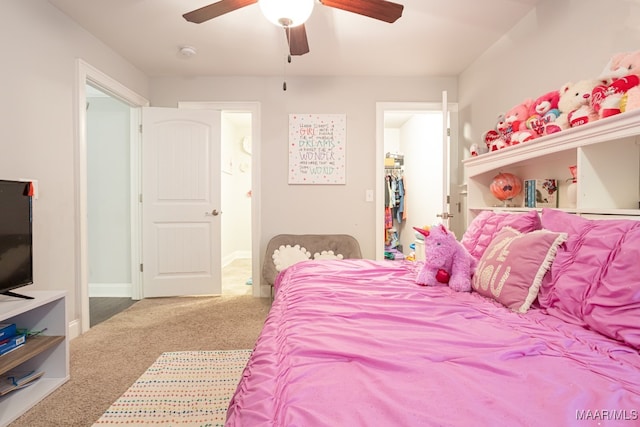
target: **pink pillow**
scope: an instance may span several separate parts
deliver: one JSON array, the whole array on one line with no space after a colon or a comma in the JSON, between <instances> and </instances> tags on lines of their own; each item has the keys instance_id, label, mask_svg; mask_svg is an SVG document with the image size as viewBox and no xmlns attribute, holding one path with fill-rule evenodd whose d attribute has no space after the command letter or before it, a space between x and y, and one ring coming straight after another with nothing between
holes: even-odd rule
<instances>
[{"instance_id":1,"label":"pink pillow","mask_svg":"<svg viewBox=\"0 0 640 427\"><path fill-rule=\"evenodd\" d=\"M473 289L482 295L496 300L512 310L522 313L527 311L536 298L543 278L550 267L557 253L557 249L567 238L567 233L556 233L545 230L538 230L527 233L522 233L510 227L504 227L495 237L480 260L472 281Z\"/></svg>"},{"instance_id":2,"label":"pink pillow","mask_svg":"<svg viewBox=\"0 0 640 427\"><path fill-rule=\"evenodd\" d=\"M574 260L579 256L579 251L583 243L582 237L588 230L590 221L577 215L551 209L542 209L541 219L545 229L558 232L566 232L568 236L567 242L559 250L549 275L544 278L538 297L538 304L550 314L566 322L586 327L582 313L582 304L585 300L590 288L596 277L603 261L595 259L590 262L574 264Z\"/></svg>"},{"instance_id":3,"label":"pink pillow","mask_svg":"<svg viewBox=\"0 0 640 427\"><path fill-rule=\"evenodd\" d=\"M511 213L487 211L483 211L476 216L467 229L461 239L461 243L476 260L480 259L487 247L491 242L498 231L507 226L524 233L541 229L541 224L537 211L533 210L526 213Z\"/></svg>"},{"instance_id":4,"label":"pink pillow","mask_svg":"<svg viewBox=\"0 0 640 427\"><path fill-rule=\"evenodd\" d=\"M550 272L543 281L538 300L540 304L548 313L565 321L587 327L606 336L623 342L636 349L640 349L640 269L637 264L640 257L640 221L620 219L600 220L589 220L573 214L551 209L543 209L541 219L545 229L568 232L568 240L559 250Z\"/></svg>"}]
</instances>

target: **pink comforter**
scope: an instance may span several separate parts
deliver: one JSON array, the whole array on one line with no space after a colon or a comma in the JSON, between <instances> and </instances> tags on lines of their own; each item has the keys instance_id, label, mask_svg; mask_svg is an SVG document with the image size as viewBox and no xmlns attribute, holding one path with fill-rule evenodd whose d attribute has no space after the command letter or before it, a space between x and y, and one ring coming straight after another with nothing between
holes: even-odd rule
<instances>
[{"instance_id":1,"label":"pink comforter","mask_svg":"<svg viewBox=\"0 0 640 427\"><path fill-rule=\"evenodd\" d=\"M303 427L326 426L462 426L640 426L640 355L629 347L578 326L568 324L534 309L522 316L474 293L456 293L445 287L422 287L414 284L417 264L398 261L346 260L298 263L279 275L276 285L277 295L260 337L229 407L226 427L291 426Z\"/></svg>"}]
</instances>

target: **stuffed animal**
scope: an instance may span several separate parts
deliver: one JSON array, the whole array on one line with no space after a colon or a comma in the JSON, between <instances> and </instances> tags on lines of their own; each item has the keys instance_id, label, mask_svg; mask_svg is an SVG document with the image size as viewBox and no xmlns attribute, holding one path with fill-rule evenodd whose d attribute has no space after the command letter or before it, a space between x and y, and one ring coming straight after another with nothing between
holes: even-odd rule
<instances>
[{"instance_id":1,"label":"stuffed animal","mask_svg":"<svg viewBox=\"0 0 640 427\"><path fill-rule=\"evenodd\" d=\"M554 123L555 121L560 114L558 104L560 97L560 90L555 90L546 93L536 99L533 103L529 113L529 117L526 122L527 128L533 131L539 136L551 134L562 130L560 126Z\"/></svg>"},{"instance_id":2,"label":"stuffed animal","mask_svg":"<svg viewBox=\"0 0 640 427\"><path fill-rule=\"evenodd\" d=\"M603 83L594 89L592 95L592 105L601 118L607 117L640 107L640 51L634 51L614 54L600 76Z\"/></svg>"},{"instance_id":3,"label":"stuffed animal","mask_svg":"<svg viewBox=\"0 0 640 427\"><path fill-rule=\"evenodd\" d=\"M617 53L612 56L599 77L605 83L611 83L612 81L630 74L640 74L640 50L638 51Z\"/></svg>"},{"instance_id":4,"label":"stuffed animal","mask_svg":"<svg viewBox=\"0 0 640 427\"><path fill-rule=\"evenodd\" d=\"M596 79L586 79L573 83L569 82L562 86L558 103L560 114L555 122L562 130L592 122L598 119L598 115L591 105L591 96L592 92L601 82Z\"/></svg>"},{"instance_id":5,"label":"stuffed animal","mask_svg":"<svg viewBox=\"0 0 640 427\"><path fill-rule=\"evenodd\" d=\"M515 145L529 141L537 137L536 133L527 128L526 122L529 117L529 113L533 104L533 100L527 98L526 100L510 109L505 115L505 122L507 126L507 134L509 137L509 145Z\"/></svg>"},{"instance_id":6,"label":"stuffed animal","mask_svg":"<svg viewBox=\"0 0 640 427\"><path fill-rule=\"evenodd\" d=\"M606 118L618 114L622 112L621 103L624 96L629 97L628 93L634 94L634 90L640 83L640 78L636 75L628 75L617 79L608 84L602 84L597 86L593 89L591 103L599 118Z\"/></svg>"},{"instance_id":7,"label":"stuffed animal","mask_svg":"<svg viewBox=\"0 0 640 427\"><path fill-rule=\"evenodd\" d=\"M483 134L482 138L489 152L496 151L503 148L509 146L509 136L507 133L507 125L505 121L505 116L502 114L498 116L495 128L488 131Z\"/></svg>"},{"instance_id":8,"label":"stuffed animal","mask_svg":"<svg viewBox=\"0 0 640 427\"><path fill-rule=\"evenodd\" d=\"M471 279L476 266L476 261L455 237L444 225L433 225L435 226L422 228L414 227L415 230L424 236L425 261L415 281L421 285L433 286L439 284L447 284L451 289L461 292L471 292Z\"/></svg>"},{"instance_id":9,"label":"stuffed animal","mask_svg":"<svg viewBox=\"0 0 640 427\"><path fill-rule=\"evenodd\" d=\"M505 122L510 126L512 131L527 130L526 121L529 116L529 113L533 104L533 100L529 99L525 99L522 103L518 104L506 112L505 117Z\"/></svg>"},{"instance_id":10,"label":"stuffed animal","mask_svg":"<svg viewBox=\"0 0 640 427\"><path fill-rule=\"evenodd\" d=\"M635 110L640 108L640 87L636 87L629 90L622 98L620 102L620 111L623 112Z\"/></svg>"}]
</instances>

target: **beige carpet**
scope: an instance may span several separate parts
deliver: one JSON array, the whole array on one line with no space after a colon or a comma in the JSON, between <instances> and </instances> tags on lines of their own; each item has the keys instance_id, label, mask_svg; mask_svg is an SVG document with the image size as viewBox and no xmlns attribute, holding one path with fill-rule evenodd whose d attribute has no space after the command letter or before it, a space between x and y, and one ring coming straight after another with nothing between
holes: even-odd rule
<instances>
[{"instance_id":1,"label":"beige carpet","mask_svg":"<svg viewBox=\"0 0 640 427\"><path fill-rule=\"evenodd\" d=\"M252 295L252 286L247 284L247 280L251 280L252 259L248 258L240 258L234 260L230 263L222 268L221 286L222 286L222 295Z\"/></svg>"},{"instance_id":2,"label":"beige carpet","mask_svg":"<svg viewBox=\"0 0 640 427\"><path fill-rule=\"evenodd\" d=\"M252 349L262 327L270 306L270 299L245 296L159 298L141 300L126 310L96 326L70 343L70 358L71 380L9 426L13 427L76 427L91 426L153 363L163 352Z\"/></svg>"},{"instance_id":3,"label":"beige carpet","mask_svg":"<svg viewBox=\"0 0 640 427\"><path fill-rule=\"evenodd\" d=\"M113 425L117 424L131 426L165 425L182 427L193 426L224 427L228 404L234 392L252 350L232 350L230 351L203 351L169 352L163 353L121 397L117 399L93 426Z\"/></svg>"}]
</instances>

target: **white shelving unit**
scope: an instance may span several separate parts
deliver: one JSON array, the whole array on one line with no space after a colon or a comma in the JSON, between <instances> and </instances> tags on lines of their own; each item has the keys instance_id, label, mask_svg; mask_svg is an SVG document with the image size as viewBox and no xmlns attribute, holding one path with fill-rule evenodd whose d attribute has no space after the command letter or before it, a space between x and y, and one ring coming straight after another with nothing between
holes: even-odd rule
<instances>
[{"instance_id":1,"label":"white shelving unit","mask_svg":"<svg viewBox=\"0 0 640 427\"><path fill-rule=\"evenodd\" d=\"M482 210L526 211L532 208L524 208L522 196L515 198L507 208L491 194L489 187L494 177L500 172L511 172L522 179L537 178L556 178L559 183L559 209L590 217L615 216L640 218L640 110L624 113L537 139L531 142L474 157L463 161L467 183L467 205L469 222ZM567 204L566 190L571 176L568 168L572 165L577 165L577 207L569 208Z\"/></svg>"},{"instance_id":2,"label":"white shelving unit","mask_svg":"<svg viewBox=\"0 0 640 427\"><path fill-rule=\"evenodd\" d=\"M67 381L69 377L69 351L67 330L68 326L66 303L66 291L22 291L18 292L35 298L30 300L0 295L0 323L16 323L17 327L36 331L46 329L41 336L29 338L25 344L17 349L0 357L0 374L4 374L12 369L44 371L44 375L26 388L14 391L0 398L0 426L6 426Z\"/></svg>"}]
</instances>

